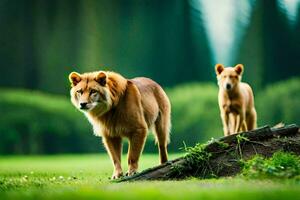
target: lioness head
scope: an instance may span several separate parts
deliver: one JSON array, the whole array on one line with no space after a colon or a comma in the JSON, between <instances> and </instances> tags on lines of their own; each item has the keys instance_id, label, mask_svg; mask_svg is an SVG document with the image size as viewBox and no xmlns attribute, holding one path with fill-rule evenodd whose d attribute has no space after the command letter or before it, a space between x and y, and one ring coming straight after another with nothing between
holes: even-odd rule
<instances>
[{"instance_id":1,"label":"lioness head","mask_svg":"<svg viewBox=\"0 0 300 200\"><path fill-rule=\"evenodd\" d=\"M243 71L244 68L242 64L239 64L234 67L226 67L226 68L221 64L216 64L215 69L218 81L219 87L223 88L223 89L228 91L233 89L241 80L242 75Z\"/></svg>"},{"instance_id":2,"label":"lioness head","mask_svg":"<svg viewBox=\"0 0 300 200\"><path fill-rule=\"evenodd\" d=\"M95 111L99 114L103 114L110 109L112 105L112 101L110 97L109 90L107 84L107 76L106 72L101 71L99 72L95 72L80 74L76 72L70 73L69 78L72 87L70 92L71 96L71 100L74 106L78 109L83 112L88 112Z\"/></svg>"}]
</instances>

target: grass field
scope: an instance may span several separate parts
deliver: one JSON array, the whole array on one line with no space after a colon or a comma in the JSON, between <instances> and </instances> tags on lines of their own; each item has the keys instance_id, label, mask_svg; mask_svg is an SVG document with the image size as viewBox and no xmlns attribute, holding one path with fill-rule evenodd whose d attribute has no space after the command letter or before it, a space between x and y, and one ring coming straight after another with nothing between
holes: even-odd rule
<instances>
[{"instance_id":1,"label":"grass field","mask_svg":"<svg viewBox=\"0 0 300 200\"><path fill-rule=\"evenodd\" d=\"M94 199L98 198L105 199L198 199L253 199L257 200L262 199L300 199L300 180L248 180L241 178L229 178L202 180L192 179L181 181L166 181L162 182L158 181L126 183L112 183L109 179L112 171L112 167L109 159L106 154L102 154L94 155L66 155L44 156L4 156L0 157L0 199ZM158 160L158 155L143 155L141 159L141 170L157 164ZM179 157L178 153L177 155L171 155L171 158ZM126 169L125 160L124 156L123 161L125 171Z\"/></svg>"}]
</instances>

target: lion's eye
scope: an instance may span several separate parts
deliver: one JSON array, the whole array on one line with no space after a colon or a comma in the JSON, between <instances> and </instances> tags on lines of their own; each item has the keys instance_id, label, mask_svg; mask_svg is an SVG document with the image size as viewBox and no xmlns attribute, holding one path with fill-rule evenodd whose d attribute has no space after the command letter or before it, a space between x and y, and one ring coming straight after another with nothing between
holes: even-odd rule
<instances>
[{"instance_id":1,"label":"lion's eye","mask_svg":"<svg viewBox=\"0 0 300 200\"><path fill-rule=\"evenodd\" d=\"M81 89L77 91L78 94L82 94L83 93L82 89Z\"/></svg>"},{"instance_id":2,"label":"lion's eye","mask_svg":"<svg viewBox=\"0 0 300 200\"><path fill-rule=\"evenodd\" d=\"M90 91L90 94L93 94L97 92L97 90L93 89Z\"/></svg>"}]
</instances>

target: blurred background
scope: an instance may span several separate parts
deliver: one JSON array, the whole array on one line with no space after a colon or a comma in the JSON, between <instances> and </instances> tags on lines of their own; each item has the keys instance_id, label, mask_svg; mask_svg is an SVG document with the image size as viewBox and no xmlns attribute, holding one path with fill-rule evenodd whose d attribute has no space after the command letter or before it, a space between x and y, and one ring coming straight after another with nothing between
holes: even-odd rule
<instances>
[{"instance_id":1,"label":"blurred background","mask_svg":"<svg viewBox=\"0 0 300 200\"><path fill-rule=\"evenodd\" d=\"M0 64L1 68L0 89L0 154L43 154L100 152L104 151L100 138L93 136L91 126L82 114L73 107L69 100L70 84L67 77L71 71L82 72L100 70L110 70L118 72L128 78L143 76L152 78L165 88L171 100L172 106L172 130L169 148L171 152L181 151L184 144L191 146L198 142L204 142L212 138L217 138L223 135L217 100L218 89L214 69L215 63L222 63L229 67L241 62L245 66L244 81L250 83L254 90L259 126L268 124L273 125L279 122L300 124L300 0L130 0L0 0ZM158 152L151 135L145 147L145 152Z\"/></svg>"}]
</instances>

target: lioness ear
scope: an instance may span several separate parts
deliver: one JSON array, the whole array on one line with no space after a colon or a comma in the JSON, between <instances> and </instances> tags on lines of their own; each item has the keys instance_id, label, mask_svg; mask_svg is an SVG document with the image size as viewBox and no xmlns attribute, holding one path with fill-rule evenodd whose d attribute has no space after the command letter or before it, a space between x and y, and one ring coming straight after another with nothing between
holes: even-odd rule
<instances>
[{"instance_id":1,"label":"lioness ear","mask_svg":"<svg viewBox=\"0 0 300 200\"><path fill-rule=\"evenodd\" d=\"M72 86L72 87L77 85L81 80L81 75L79 73L75 72L71 72L69 75L69 81L71 82Z\"/></svg>"},{"instance_id":2,"label":"lioness ear","mask_svg":"<svg viewBox=\"0 0 300 200\"><path fill-rule=\"evenodd\" d=\"M237 64L234 68L234 70L239 74L237 75L242 75L242 74L244 70L244 66L241 64Z\"/></svg>"},{"instance_id":3,"label":"lioness ear","mask_svg":"<svg viewBox=\"0 0 300 200\"><path fill-rule=\"evenodd\" d=\"M220 64L216 64L215 66L215 70L217 75L220 75L224 69L224 65Z\"/></svg>"},{"instance_id":4,"label":"lioness ear","mask_svg":"<svg viewBox=\"0 0 300 200\"><path fill-rule=\"evenodd\" d=\"M106 84L106 80L107 76L106 73L102 72L99 72L95 79L95 81L97 81L101 86L105 86Z\"/></svg>"}]
</instances>

